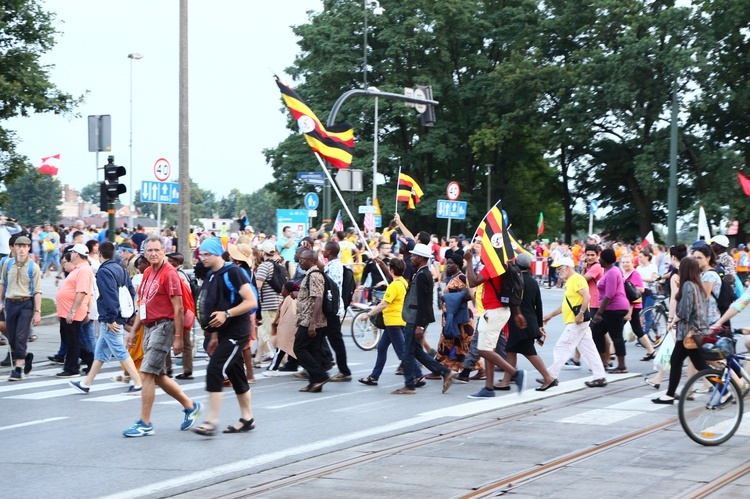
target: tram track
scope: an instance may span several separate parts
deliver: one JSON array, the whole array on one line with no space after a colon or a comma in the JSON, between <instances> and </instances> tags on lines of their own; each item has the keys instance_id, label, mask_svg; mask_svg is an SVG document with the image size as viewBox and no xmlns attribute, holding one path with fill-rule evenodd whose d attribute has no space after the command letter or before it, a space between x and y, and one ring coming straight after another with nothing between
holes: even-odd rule
<instances>
[{"instance_id":1,"label":"tram track","mask_svg":"<svg viewBox=\"0 0 750 499\"><path fill-rule=\"evenodd\" d=\"M701 484L686 493L679 495L683 498L696 499L702 499L723 496L726 488L732 485L740 479L750 474L750 461L747 461L735 469L729 471L706 483Z\"/></svg>"}]
</instances>

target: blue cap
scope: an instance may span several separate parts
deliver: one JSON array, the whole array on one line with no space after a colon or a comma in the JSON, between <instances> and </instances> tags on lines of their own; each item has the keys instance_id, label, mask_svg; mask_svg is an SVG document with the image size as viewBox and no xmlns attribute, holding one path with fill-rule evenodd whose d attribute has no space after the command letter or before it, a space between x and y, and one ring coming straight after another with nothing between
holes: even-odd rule
<instances>
[{"instance_id":1,"label":"blue cap","mask_svg":"<svg viewBox=\"0 0 750 499\"><path fill-rule=\"evenodd\" d=\"M201 243L199 251L212 254L217 256L221 256L224 252L224 250L220 238L216 237L207 239L202 243Z\"/></svg>"},{"instance_id":2,"label":"blue cap","mask_svg":"<svg viewBox=\"0 0 750 499\"><path fill-rule=\"evenodd\" d=\"M699 241L695 241L691 246L691 250L695 250L698 247L702 246L706 246L709 244L704 240L697 240Z\"/></svg>"},{"instance_id":3,"label":"blue cap","mask_svg":"<svg viewBox=\"0 0 750 499\"><path fill-rule=\"evenodd\" d=\"M738 249L743 250L741 249L745 249L746 246L743 244L739 244L738 247Z\"/></svg>"}]
</instances>

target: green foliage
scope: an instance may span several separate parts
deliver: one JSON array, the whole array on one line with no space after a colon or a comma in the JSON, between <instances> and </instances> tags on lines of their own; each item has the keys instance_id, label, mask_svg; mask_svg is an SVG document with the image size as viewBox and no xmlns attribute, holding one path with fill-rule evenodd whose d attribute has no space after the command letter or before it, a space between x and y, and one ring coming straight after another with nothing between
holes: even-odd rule
<instances>
[{"instance_id":1,"label":"green foliage","mask_svg":"<svg viewBox=\"0 0 750 499\"><path fill-rule=\"evenodd\" d=\"M60 91L49 79L49 72L52 66L45 66L40 63L41 56L52 48L56 32L53 26L54 14L45 11L42 7L42 3L36 0L6 0L0 8L0 56L2 60L0 68L0 182L7 184L23 172L28 165L28 159L16 152L16 144L19 139L15 132L2 126L2 122L14 117L28 116L32 113L45 113L68 114L83 100Z\"/></svg>"},{"instance_id":2,"label":"green foliage","mask_svg":"<svg viewBox=\"0 0 750 499\"><path fill-rule=\"evenodd\" d=\"M6 206L4 212L10 217L18 219L23 225L38 225L47 222L57 222L61 214L58 207L62 197L62 187L60 183L54 176L41 174L35 168L28 168L8 185Z\"/></svg>"},{"instance_id":3,"label":"green foliage","mask_svg":"<svg viewBox=\"0 0 750 499\"><path fill-rule=\"evenodd\" d=\"M98 205L100 201L100 182L93 182L86 185L80 190L79 195L85 202L90 202Z\"/></svg>"}]
</instances>

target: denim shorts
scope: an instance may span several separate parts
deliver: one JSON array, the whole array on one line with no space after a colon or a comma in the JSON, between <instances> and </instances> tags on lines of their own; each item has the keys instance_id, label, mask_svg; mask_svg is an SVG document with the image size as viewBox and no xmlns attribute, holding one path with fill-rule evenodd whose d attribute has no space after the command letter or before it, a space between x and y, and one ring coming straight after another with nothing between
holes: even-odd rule
<instances>
[{"instance_id":1,"label":"denim shorts","mask_svg":"<svg viewBox=\"0 0 750 499\"><path fill-rule=\"evenodd\" d=\"M171 350L175 335L175 325L173 320L166 320L156 323L151 327L144 326L144 333L143 348L144 354L140 370L142 372L158 376L166 373L165 361Z\"/></svg>"},{"instance_id":2,"label":"denim shorts","mask_svg":"<svg viewBox=\"0 0 750 499\"><path fill-rule=\"evenodd\" d=\"M109 330L106 323L100 323L100 330L94 354L94 359L106 363L114 356L118 362L122 362L128 358L129 354L125 346L123 333L125 329L121 326L120 332L116 333Z\"/></svg>"}]
</instances>

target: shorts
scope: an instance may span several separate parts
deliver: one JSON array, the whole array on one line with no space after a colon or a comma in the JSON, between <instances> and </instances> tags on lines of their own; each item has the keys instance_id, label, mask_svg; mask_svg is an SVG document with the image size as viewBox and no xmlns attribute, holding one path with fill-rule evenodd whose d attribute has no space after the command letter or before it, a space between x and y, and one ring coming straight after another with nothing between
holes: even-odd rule
<instances>
[{"instance_id":1,"label":"shorts","mask_svg":"<svg viewBox=\"0 0 750 499\"><path fill-rule=\"evenodd\" d=\"M262 324L257 327L257 339L261 342L265 343L265 342L269 341L272 335L272 324L276 318L277 310L268 310L262 311L263 319Z\"/></svg>"},{"instance_id":2,"label":"shorts","mask_svg":"<svg viewBox=\"0 0 750 499\"><path fill-rule=\"evenodd\" d=\"M506 352L511 352L519 354L528 357L532 356L537 355L535 348L535 339L531 338L525 338L517 341L511 345L510 344L506 346Z\"/></svg>"},{"instance_id":3,"label":"shorts","mask_svg":"<svg viewBox=\"0 0 750 499\"><path fill-rule=\"evenodd\" d=\"M123 333L125 328L121 326L120 332L116 333L109 330L106 323L100 323L100 330L94 353L94 359L104 363L108 363L113 355L119 362L123 362L130 356L125 346Z\"/></svg>"},{"instance_id":4,"label":"shorts","mask_svg":"<svg viewBox=\"0 0 750 499\"><path fill-rule=\"evenodd\" d=\"M502 308L485 310L480 319L482 325L478 329L478 337L477 348L481 351L495 351L500 334L503 334L503 330L510 317L511 313L509 307L500 307Z\"/></svg>"},{"instance_id":5,"label":"shorts","mask_svg":"<svg viewBox=\"0 0 750 499\"><path fill-rule=\"evenodd\" d=\"M156 375L166 374L165 364L167 355L169 355L174 340L175 330L175 325L173 320L164 320L155 324L151 327L144 327L143 356L140 372Z\"/></svg>"}]
</instances>

